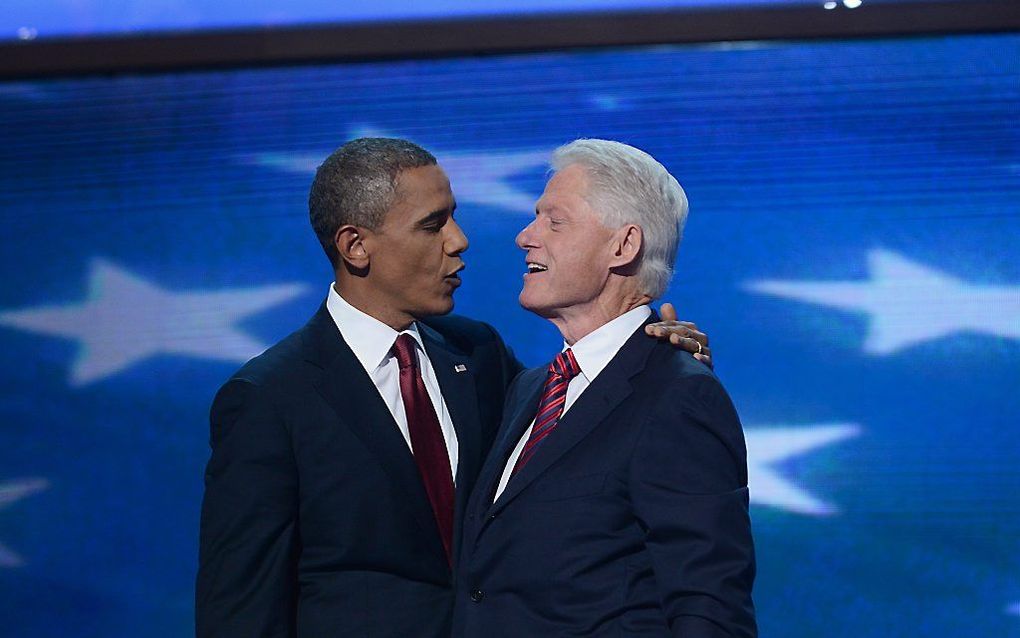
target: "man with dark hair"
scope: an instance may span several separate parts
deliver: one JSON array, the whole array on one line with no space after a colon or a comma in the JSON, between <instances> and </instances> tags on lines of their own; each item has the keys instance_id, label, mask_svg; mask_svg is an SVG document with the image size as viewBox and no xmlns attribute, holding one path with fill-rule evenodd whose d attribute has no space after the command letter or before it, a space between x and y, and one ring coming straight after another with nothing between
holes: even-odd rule
<instances>
[{"instance_id":1,"label":"man with dark hair","mask_svg":"<svg viewBox=\"0 0 1020 638\"><path fill-rule=\"evenodd\" d=\"M429 151L405 140L381 138L360 138L349 142L328 157L318 169L309 194L309 209L311 225L334 269L339 265L340 259L335 241L336 232L341 226L348 225L372 229L377 229L384 220L386 213L396 196L397 180L402 171L437 165L437 160Z\"/></svg>"},{"instance_id":2,"label":"man with dark hair","mask_svg":"<svg viewBox=\"0 0 1020 638\"><path fill-rule=\"evenodd\" d=\"M338 149L319 167L308 199L312 225L333 267L335 280L324 303L306 325L245 365L219 390L211 411L211 457L206 471L196 595L196 625L199 638L359 636L441 637L449 635L453 595L451 566L458 541L460 515L499 424L506 389L521 367L491 326L449 314L468 242L453 217L455 202L447 177L430 153L408 141L389 139L357 139ZM667 327L683 348L701 351L702 343L682 338L686 327Z\"/></svg>"}]
</instances>

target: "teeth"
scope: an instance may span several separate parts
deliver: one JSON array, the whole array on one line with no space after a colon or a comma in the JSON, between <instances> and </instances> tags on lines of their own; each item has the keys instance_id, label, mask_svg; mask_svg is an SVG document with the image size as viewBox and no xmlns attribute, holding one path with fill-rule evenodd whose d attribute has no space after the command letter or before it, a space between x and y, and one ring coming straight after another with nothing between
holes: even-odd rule
<instances>
[{"instance_id":1,"label":"teeth","mask_svg":"<svg viewBox=\"0 0 1020 638\"><path fill-rule=\"evenodd\" d=\"M529 262L527 266L529 273L539 272L546 271L547 267L543 265L537 263Z\"/></svg>"}]
</instances>

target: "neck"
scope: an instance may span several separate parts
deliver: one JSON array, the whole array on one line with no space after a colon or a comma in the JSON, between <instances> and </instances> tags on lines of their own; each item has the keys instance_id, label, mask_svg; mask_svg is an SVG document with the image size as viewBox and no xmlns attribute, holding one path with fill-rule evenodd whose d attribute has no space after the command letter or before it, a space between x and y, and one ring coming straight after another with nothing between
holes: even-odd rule
<instances>
[{"instance_id":1,"label":"neck","mask_svg":"<svg viewBox=\"0 0 1020 638\"><path fill-rule=\"evenodd\" d=\"M367 287L359 284L361 280L350 278L341 278L340 273L336 273L337 278L333 288L350 305L399 332L408 328L416 318L406 313L396 310L381 303L378 295L373 295Z\"/></svg>"},{"instance_id":2,"label":"neck","mask_svg":"<svg viewBox=\"0 0 1020 638\"><path fill-rule=\"evenodd\" d=\"M570 346L597 329L638 306L650 303L651 299L648 295L636 291L624 296L618 296L612 299L605 299L599 298L585 305L562 309L549 319L559 330L565 342Z\"/></svg>"}]
</instances>

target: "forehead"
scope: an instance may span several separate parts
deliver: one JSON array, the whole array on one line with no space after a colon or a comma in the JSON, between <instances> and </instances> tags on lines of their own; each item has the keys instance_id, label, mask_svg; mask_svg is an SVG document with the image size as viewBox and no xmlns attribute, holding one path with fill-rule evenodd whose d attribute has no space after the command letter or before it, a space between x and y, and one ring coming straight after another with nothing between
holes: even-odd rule
<instances>
[{"instance_id":1,"label":"forehead","mask_svg":"<svg viewBox=\"0 0 1020 638\"><path fill-rule=\"evenodd\" d=\"M586 196L589 188L590 180L586 169L578 164L572 164L556 172L547 184L545 190L538 203L538 208L555 208L574 209L578 207L587 208Z\"/></svg>"},{"instance_id":2,"label":"forehead","mask_svg":"<svg viewBox=\"0 0 1020 638\"><path fill-rule=\"evenodd\" d=\"M398 199L437 198L451 197L452 193L449 180L444 170L439 165L430 165L403 170L399 173L396 180L396 190Z\"/></svg>"},{"instance_id":3,"label":"forehead","mask_svg":"<svg viewBox=\"0 0 1020 638\"><path fill-rule=\"evenodd\" d=\"M403 170L397 175L395 199L386 215L385 223L411 223L436 211L452 209L454 205L453 196L448 177L443 169L437 165L431 165Z\"/></svg>"}]
</instances>

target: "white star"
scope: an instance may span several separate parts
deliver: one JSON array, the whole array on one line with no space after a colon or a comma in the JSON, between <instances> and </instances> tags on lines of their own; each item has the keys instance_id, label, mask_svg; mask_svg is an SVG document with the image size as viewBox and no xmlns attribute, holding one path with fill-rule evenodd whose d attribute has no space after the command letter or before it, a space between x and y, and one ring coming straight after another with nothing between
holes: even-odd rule
<instances>
[{"instance_id":1,"label":"white star","mask_svg":"<svg viewBox=\"0 0 1020 638\"><path fill-rule=\"evenodd\" d=\"M537 196L511 186L505 179L528 169L547 165L550 157L550 150L492 153L447 153L438 157L440 164L448 171L456 200L502 208L529 215L534 213Z\"/></svg>"},{"instance_id":2,"label":"white star","mask_svg":"<svg viewBox=\"0 0 1020 638\"><path fill-rule=\"evenodd\" d=\"M0 483L0 510L5 509L14 503L33 494L46 489L48 482L44 479L34 478ZM23 559L0 542L0 567L18 567L24 564Z\"/></svg>"},{"instance_id":3,"label":"white star","mask_svg":"<svg viewBox=\"0 0 1020 638\"><path fill-rule=\"evenodd\" d=\"M870 318L868 334L864 346L865 353L884 355L929 340L964 331L982 333L1010 339L1020 339L1020 286L971 285L952 276L910 261L890 251L876 249L868 253L870 280L865 282L847 281L784 281L766 280L747 283L747 289L757 292L847 310L867 313Z\"/></svg>"},{"instance_id":4,"label":"white star","mask_svg":"<svg viewBox=\"0 0 1020 638\"><path fill-rule=\"evenodd\" d=\"M616 95L610 94L594 94L589 97L590 103L596 108L605 111L618 111L625 105L625 101Z\"/></svg>"},{"instance_id":5,"label":"white star","mask_svg":"<svg viewBox=\"0 0 1020 638\"><path fill-rule=\"evenodd\" d=\"M773 465L809 451L856 435L859 430L854 424L826 424L806 427L753 428L745 430L747 448L748 480L752 504L771 506L795 513L818 516L838 513L837 508L816 498L783 477Z\"/></svg>"},{"instance_id":6,"label":"white star","mask_svg":"<svg viewBox=\"0 0 1020 638\"><path fill-rule=\"evenodd\" d=\"M437 153L437 159L449 176L455 197L458 202L493 206L529 215L533 214L537 196L512 186L508 181L509 177L533 168L546 166L550 157L550 150L528 150L524 151L490 152L457 152ZM242 162L273 168L287 172L311 175L327 156L320 154L274 152L267 152L243 156ZM387 136L386 132L372 129L358 129L358 136Z\"/></svg>"},{"instance_id":7,"label":"white star","mask_svg":"<svg viewBox=\"0 0 1020 638\"><path fill-rule=\"evenodd\" d=\"M78 354L72 368L69 381L71 385L80 386L114 374L145 358L159 354L174 354L229 361L244 361L263 350L265 345L249 337L233 325L239 320L294 297L306 290L303 284L289 284L212 292L173 292L161 289L104 260L96 259L92 263L88 298L82 303L14 310L0 313L0 324L42 334L74 339L79 342Z\"/></svg>"}]
</instances>

